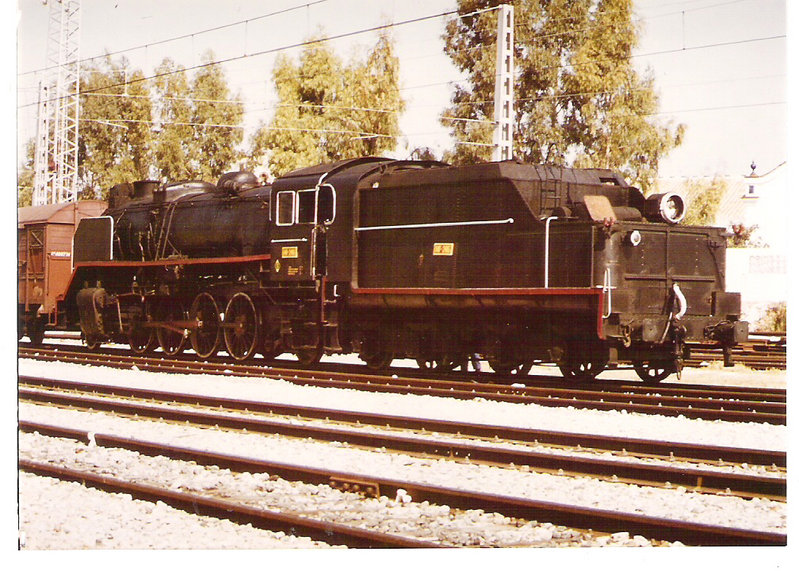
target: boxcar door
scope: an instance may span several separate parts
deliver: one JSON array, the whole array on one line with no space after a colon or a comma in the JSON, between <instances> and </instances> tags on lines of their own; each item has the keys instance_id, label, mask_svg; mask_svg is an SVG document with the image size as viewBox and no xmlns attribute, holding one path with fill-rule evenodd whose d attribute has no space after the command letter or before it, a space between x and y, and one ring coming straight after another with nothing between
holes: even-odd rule
<instances>
[{"instance_id":1,"label":"boxcar door","mask_svg":"<svg viewBox=\"0 0 799 571\"><path fill-rule=\"evenodd\" d=\"M274 223L270 250L272 261L272 279L276 281L301 282L311 281L326 274L327 259L326 240L326 227L333 221L335 214L335 191L331 185L323 185L317 188L279 191L275 198Z\"/></svg>"}]
</instances>

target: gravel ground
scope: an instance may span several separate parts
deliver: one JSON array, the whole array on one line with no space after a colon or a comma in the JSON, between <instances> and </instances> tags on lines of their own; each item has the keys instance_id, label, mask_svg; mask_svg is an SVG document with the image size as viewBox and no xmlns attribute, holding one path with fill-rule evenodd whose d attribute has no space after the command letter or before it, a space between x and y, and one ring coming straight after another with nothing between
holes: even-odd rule
<instances>
[{"instance_id":1,"label":"gravel ground","mask_svg":"<svg viewBox=\"0 0 799 571\"><path fill-rule=\"evenodd\" d=\"M354 449L341 442L328 444L278 437L236 433L138 420L115 419L106 415L59 410L22 403L19 408L20 418L80 427L87 431L110 432L153 440L176 441L183 445L298 463L314 463L334 470L376 472L385 476L535 498L623 510L731 526L786 532L787 509L784 503L695 494L683 488L664 490L579 478L563 477ZM706 441L718 444L785 449L786 428L751 424L747 425L610 412L558 409L536 406L399 395L368 394L349 390L299 387L285 381L190 375L149 374L138 372L59 364L45 369L51 376L101 382L134 383L138 386L200 391L219 395L361 410L384 411L518 426L650 437L681 441ZM574 539L573 545L644 545L645 540L622 535L596 541L564 536L553 526L531 524L526 528L495 514L480 514L469 531L460 530L457 523L443 535L457 543L513 544L520 538L524 545L555 545L560 540ZM405 519L415 524L420 517L446 519L453 517L446 506L426 506L414 502L397 505L394 497L360 502L373 505L378 520ZM29 521L46 518L53 505L67 505L58 492L43 494L33 490L31 500L27 491L44 487L29 481L49 479L20 475L21 514L43 512ZM23 523L26 549L55 549L67 547L53 527ZM235 547L269 547L268 542L281 542L281 547L311 547L296 542L308 540L266 534L258 537L247 534ZM102 532L115 524L108 523L76 548L129 547L147 548L142 544L116 544ZM37 454L50 449L41 443L30 445L34 435L20 435L20 452ZM64 459L86 458L88 448L68 442L71 452L63 454ZM42 374L42 364L20 361L20 374ZM182 486L198 486L194 476L172 481ZM151 547L184 547L178 542L153 543ZM81 510L59 509L58 514L75 517ZM259 477L250 475L250 489L257 490ZM116 470L122 461L109 460ZM50 539L39 539L41 528ZM159 472L153 466L145 475ZM141 458L132 465L145 466ZM154 536L170 537L155 530ZM63 487L50 483L49 490ZM191 530L178 535L196 535ZM64 523L59 529L72 529ZM219 547L227 547L220 538Z\"/></svg>"},{"instance_id":2,"label":"gravel ground","mask_svg":"<svg viewBox=\"0 0 799 571\"><path fill-rule=\"evenodd\" d=\"M88 446L66 439L46 437L34 433L20 435L20 456L133 481L242 502L269 510L292 513L389 533L439 541L450 546L493 546L506 547L529 546L649 546L648 540L623 533L608 535L582 533L546 523L524 522L480 510L459 511L425 502L408 502L401 498L363 498L356 494L342 492L327 486L288 481L266 474L235 473L215 466L203 467L191 462L144 456L132 451ZM110 523L115 529L122 525L134 529L153 523L144 538L133 539L122 532L106 537L108 517L94 523L93 517L81 515L80 543L73 547L91 547L89 537L98 537L98 547L132 547L157 548L165 546L184 547L179 539L170 534L161 535L158 530L166 525L177 527L182 524L174 519L174 512L144 507L146 516L138 516L121 520L113 509ZM44 543L37 548L61 548L60 535L71 528L72 517L52 521L45 517L46 529L39 528L42 511L23 519L22 531ZM235 538L228 537L227 530L215 524L209 531L191 539L185 547L204 547L224 548L235 546ZM242 537L241 547L274 547L294 538L271 534L263 538L247 532ZM285 547L311 547L313 543L303 539L294 546L290 541ZM212 518L199 518L204 529L212 526L204 520L220 523ZM217 545L209 535L218 531L222 536ZM30 504L42 506L37 494ZM156 505L134 500L138 507ZM22 485L22 495L27 499L30 492ZM46 495L58 492L47 486ZM87 511L101 504L96 500ZM249 532L259 531L246 526ZM243 527L230 524L229 528Z\"/></svg>"},{"instance_id":3,"label":"gravel ground","mask_svg":"<svg viewBox=\"0 0 799 571\"><path fill-rule=\"evenodd\" d=\"M75 482L68 482L21 472L19 481L20 497L20 548L25 549L209 549L325 548L326 544L308 539L255 528L211 517L193 515L173 508L161 502L156 503L132 499L130 495L104 492Z\"/></svg>"}]
</instances>

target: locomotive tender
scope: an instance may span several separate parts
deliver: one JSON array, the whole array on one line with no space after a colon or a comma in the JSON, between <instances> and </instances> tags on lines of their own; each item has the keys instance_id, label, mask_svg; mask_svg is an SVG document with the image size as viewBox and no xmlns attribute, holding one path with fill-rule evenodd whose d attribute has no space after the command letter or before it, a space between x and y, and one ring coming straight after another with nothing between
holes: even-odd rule
<instances>
[{"instance_id":1,"label":"locomotive tender","mask_svg":"<svg viewBox=\"0 0 799 571\"><path fill-rule=\"evenodd\" d=\"M60 307L67 322L78 322L89 346L109 341L129 343L134 352L146 352L158 345L171 356L189 346L203 359L223 349L239 361L259 353L268 359L288 351L309 365L325 354L356 353L372 368L386 367L393 358L415 358L421 367L465 368L468 358L480 354L496 372L527 373L534 362L555 362L566 378L591 379L609 364L631 363L643 380L656 382L681 369L682 361L694 344L721 346L730 365L730 348L748 337L748 324L740 320L740 294L725 292L725 231L720 228L679 226L685 205L677 194L646 197L612 170L526 165L510 161L456 167L433 161L404 161L366 157L296 170L264 186L249 172L224 174L217 184L191 182L163 185L149 181L114 186L105 215L82 222L75 237L75 270Z\"/></svg>"}]
</instances>

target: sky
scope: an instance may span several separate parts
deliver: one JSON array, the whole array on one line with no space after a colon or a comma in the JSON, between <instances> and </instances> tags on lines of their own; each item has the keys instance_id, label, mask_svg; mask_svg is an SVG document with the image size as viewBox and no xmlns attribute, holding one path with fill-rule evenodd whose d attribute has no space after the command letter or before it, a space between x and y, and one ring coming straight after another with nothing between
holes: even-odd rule
<instances>
[{"instance_id":1,"label":"sky","mask_svg":"<svg viewBox=\"0 0 799 571\"><path fill-rule=\"evenodd\" d=\"M660 176L677 177L748 174L753 160L762 174L787 160L787 55L786 6L784 0L636 0L636 18L642 32L633 60L640 73L653 72L660 103L658 122L687 125L685 142L661 162ZM149 74L166 55L187 67L198 64L202 53L211 48L218 59L240 58L224 66L231 85L241 95L247 107L246 124L248 135L260 121L269 121L276 100L271 84L271 71L277 52L297 56L299 48L289 48L317 33L329 36L348 35L332 43L338 54L347 60L354 53L363 53L376 39L375 33L349 34L388 23L399 23L454 10L455 0L161 0L82 0L81 58L122 50L133 66ZM443 53L444 16L393 27L402 73L401 88L408 105L399 123L404 134L395 155L403 158L416 147L429 146L439 154L453 143L437 119L448 104L453 85L464 78ZM35 134L37 86L46 63L48 8L39 0L19 0L17 14L17 68L16 72L17 150ZM202 31L236 23L210 33Z\"/></svg>"}]
</instances>

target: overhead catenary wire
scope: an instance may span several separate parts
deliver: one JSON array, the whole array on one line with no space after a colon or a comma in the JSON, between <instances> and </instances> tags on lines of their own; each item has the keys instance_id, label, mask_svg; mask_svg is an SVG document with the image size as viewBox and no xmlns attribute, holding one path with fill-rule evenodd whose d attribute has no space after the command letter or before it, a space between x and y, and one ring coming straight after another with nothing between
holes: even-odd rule
<instances>
[{"instance_id":1,"label":"overhead catenary wire","mask_svg":"<svg viewBox=\"0 0 799 571\"><path fill-rule=\"evenodd\" d=\"M384 30L396 27L417 23L450 15L457 14L455 9L435 14L413 18L399 22L379 25L320 38L314 38L279 47L262 50L249 54L243 54L187 67L133 79L81 92L82 94L95 92L106 89L139 83L188 71L192 71L251 58L314 45ZM31 103L19 105L17 109L38 105L39 101ZM50 98L44 101L48 103L59 100L58 98Z\"/></svg>"},{"instance_id":2,"label":"overhead catenary wire","mask_svg":"<svg viewBox=\"0 0 799 571\"><path fill-rule=\"evenodd\" d=\"M123 86L164 76L245 59L262 55L335 40L343 38L416 22L451 15L456 15L461 18L465 18L476 14L475 13L458 15L455 10L379 26L344 33L323 38L317 38L285 46L264 50L250 54L246 54L204 63L190 67L129 81L101 87L95 90L83 92L82 95L117 96L110 94L102 94L101 91L115 87ZM755 38L680 48L647 53L631 54L627 58L654 56L714 47L735 45L745 43L785 38L785 34L761 38ZM357 110L384 113L399 113L399 110L368 108L348 108L343 106L327 105L317 105L321 108L337 108L343 110ZM735 2L727 2L664 14L651 17L660 17L687 11L698 10L738 3L749 0L739 0ZM430 83L420 86L401 87L400 90L418 89L440 85L451 85L465 79L445 81L447 82ZM571 97L579 94L549 94L526 98L519 98L520 101L535 99L547 99ZM664 114L682 112L707 111L729 108L729 106L718 106L691 110L663 111L652 114ZM204 32L237 25L268 16L248 19L192 34L187 34L181 37L190 37ZM490 120L451 117L447 116L442 118L453 121L478 122L491 123ZM254 110L241 109L234 112L243 114L275 108L279 106L269 106ZM782 102L768 102L760 104L748 104L735 106L731 108L741 108L765 105L776 105ZM242 104L242 101L228 100L206 100L209 102ZM308 7L326 0L304 4L293 9ZM156 44L152 43L130 49L138 49ZM155 43L165 43L176 38L172 38ZM469 104L477 105L486 102L470 102ZM170 124L167 122L162 122L155 121L152 123ZM316 131L312 129L300 129L298 130ZM598 91L593 94L608 93ZM127 50L121 50L113 53L120 53ZM299 104L302 105L311 106L311 104ZM565 65L559 65L558 67L565 67ZM592 94L587 92L583 95ZM295 107L297 105L286 105ZM579 31L572 31L573 34ZM202 101L198 97L197 101Z\"/></svg>"},{"instance_id":3,"label":"overhead catenary wire","mask_svg":"<svg viewBox=\"0 0 799 571\"><path fill-rule=\"evenodd\" d=\"M330 0L317 0L310 2L247 19L221 25L191 33L185 34L151 42L128 48L118 50L84 58L77 60L81 64L111 56L149 48L154 46L181 40L191 38L208 33L216 32L225 29L242 25L246 25L253 22L288 13L301 9L306 9L312 6L327 2ZM17 74L20 76L44 72L55 68L57 66L50 66L34 70L30 70Z\"/></svg>"}]
</instances>

